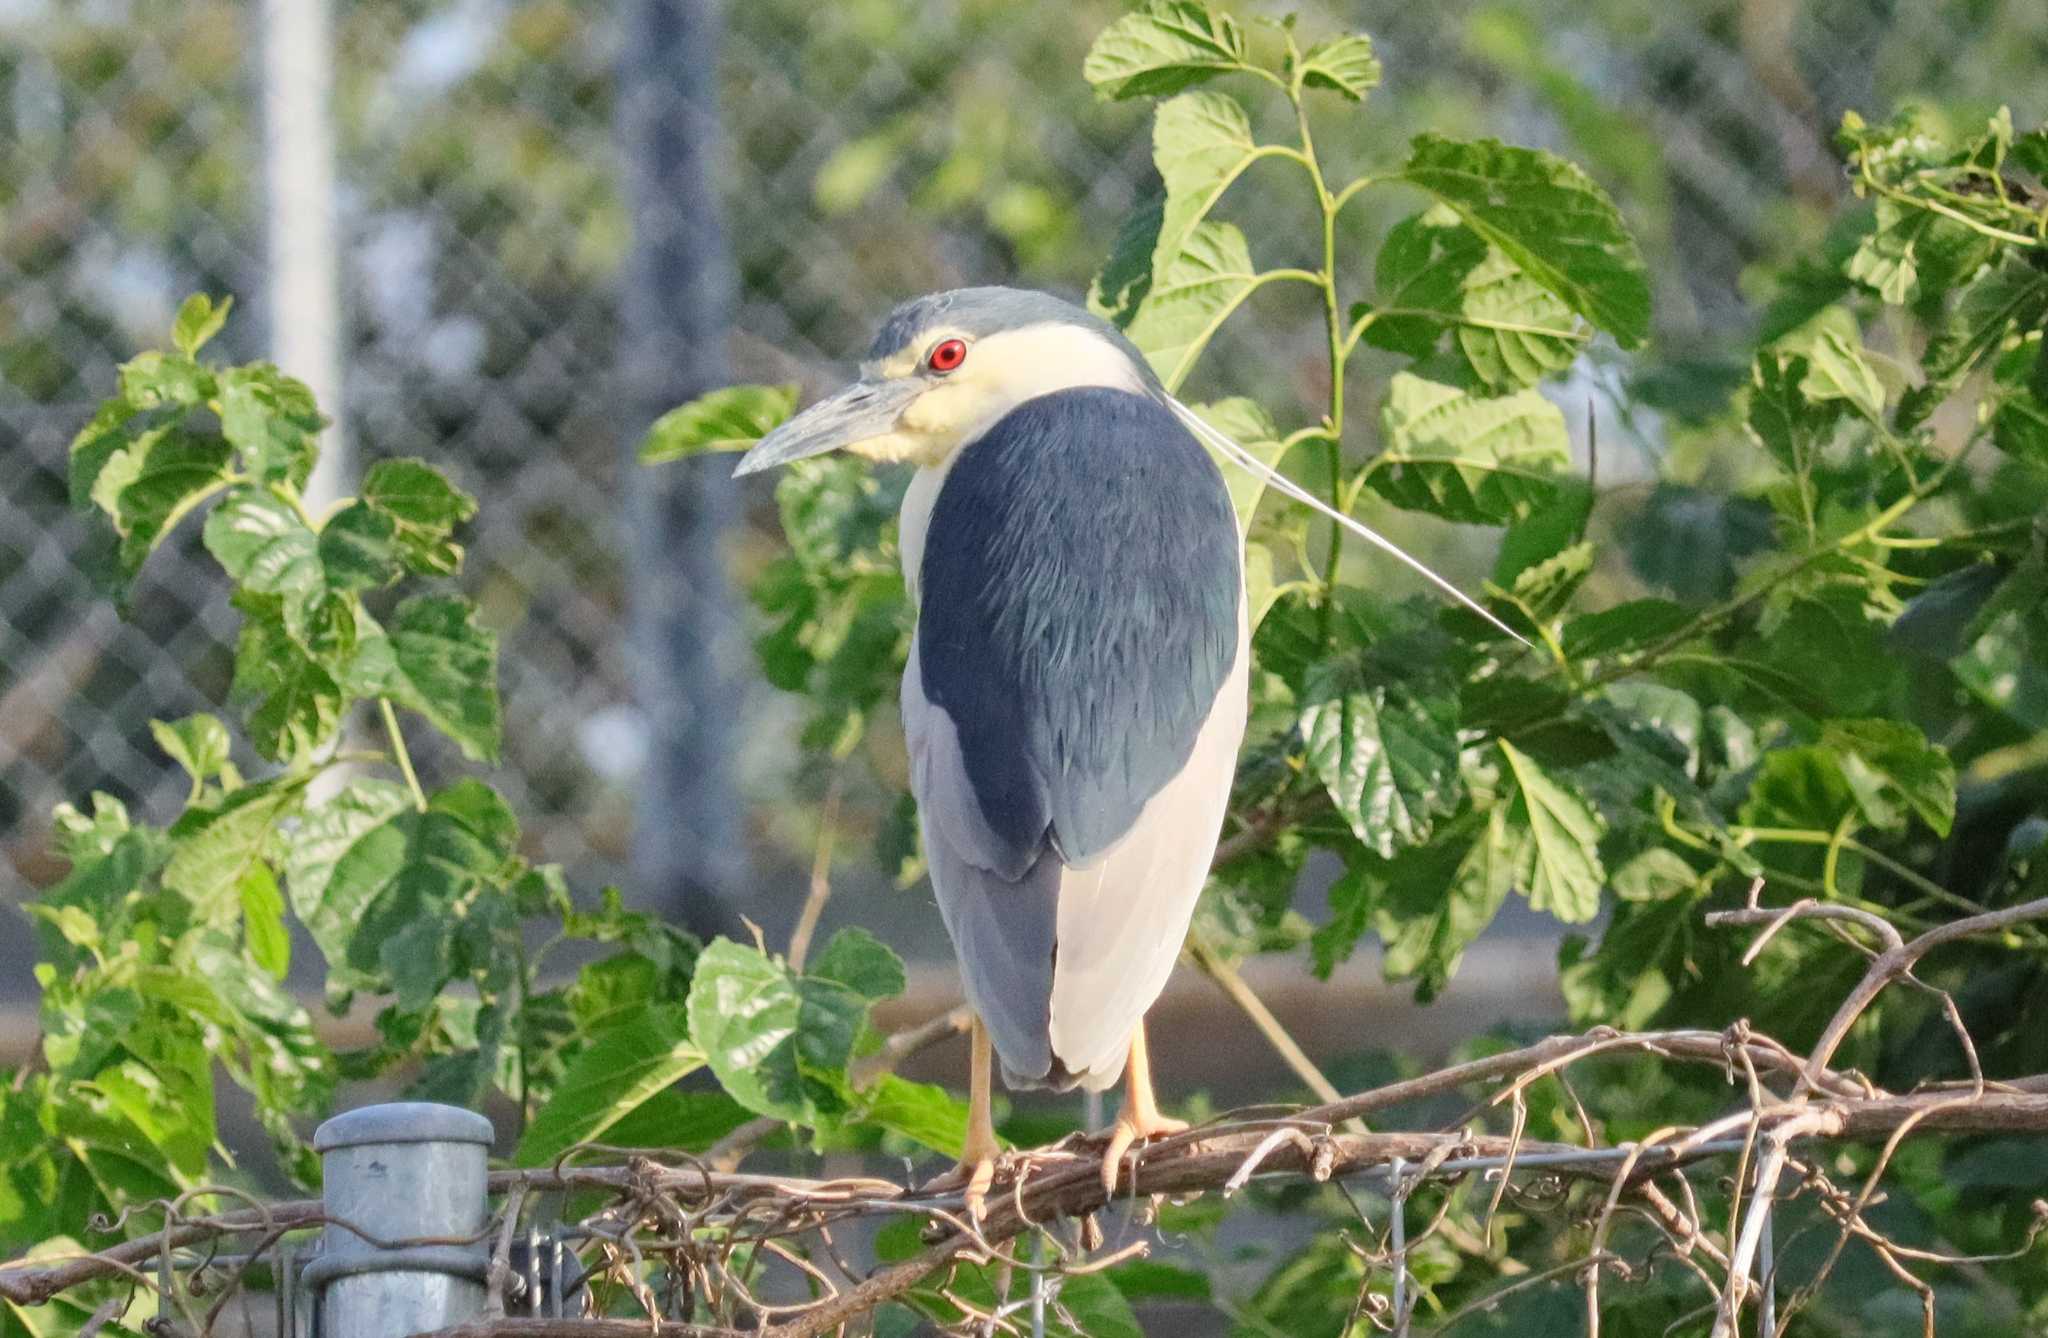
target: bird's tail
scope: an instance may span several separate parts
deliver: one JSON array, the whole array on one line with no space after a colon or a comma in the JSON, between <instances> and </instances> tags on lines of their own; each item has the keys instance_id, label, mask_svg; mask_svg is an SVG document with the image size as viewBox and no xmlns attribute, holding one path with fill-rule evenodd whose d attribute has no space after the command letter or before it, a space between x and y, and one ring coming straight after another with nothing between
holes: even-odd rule
<instances>
[{"instance_id":1,"label":"bird's tail","mask_svg":"<svg viewBox=\"0 0 2048 1338\"><path fill-rule=\"evenodd\" d=\"M1285 495L1304 504L1401 561L1461 605L1532 650L1533 644L1441 575L1385 537L1355 519L1340 512L1258 458L1176 398L1166 394L1166 404L1199 439L1207 442L1238 467L1258 476Z\"/></svg>"}]
</instances>

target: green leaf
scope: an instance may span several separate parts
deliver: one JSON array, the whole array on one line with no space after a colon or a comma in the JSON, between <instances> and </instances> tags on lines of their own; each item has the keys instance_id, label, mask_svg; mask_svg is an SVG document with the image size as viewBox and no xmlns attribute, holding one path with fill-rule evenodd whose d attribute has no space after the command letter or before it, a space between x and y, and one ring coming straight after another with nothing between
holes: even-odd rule
<instances>
[{"instance_id":1,"label":"green leaf","mask_svg":"<svg viewBox=\"0 0 2048 1338\"><path fill-rule=\"evenodd\" d=\"M1228 94L1203 91L1183 94L1160 104L1153 123L1153 157L1167 193L1151 262L1155 280L1188 245L1195 226L1206 218L1221 196L1258 154L1244 107Z\"/></svg>"},{"instance_id":2,"label":"green leaf","mask_svg":"<svg viewBox=\"0 0 2048 1338\"><path fill-rule=\"evenodd\" d=\"M1873 289L1887 304L1900 305L1916 304L1931 294L1941 294L1960 283L1995 255L1997 243L1963 225L1913 203L1886 197L1875 201L1872 228L1860 238L1844 269L1849 279Z\"/></svg>"},{"instance_id":3,"label":"green leaf","mask_svg":"<svg viewBox=\"0 0 2048 1338\"><path fill-rule=\"evenodd\" d=\"M463 780L431 796L426 812L407 809L358 838L333 866L318 911L333 939L345 938L347 967L360 979L386 982L396 991L401 1009L425 1008L455 969L456 937L477 918L503 906L497 901L472 904L481 889L500 885L512 869L518 837L518 824L497 793L476 780ZM361 916L350 926L345 919L352 910ZM293 888L295 906L301 894Z\"/></svg>"},{"instance_id":4,"label":"green leaf","mask_svg":"<svg viewBox=\"0 0 2048 1338\"><path fill-rule=\"evenodd\" d=\"M1380 84L1382 72L1369 37L1363 34L1353 34L1325 40L1310 47L1303 55L1296 73L1303 87L1323 89L1334 92L1355 103L1363 101L1368 92Z\"/></svg>"},{"instance_id":5,"label":"green leaf","mask_svg":"<svg viewBox=\"0 0 2048 1338\"><path fill-rule=\"evenodd\" d=\"M1155 0L1142 9L1114 22L1098 36L1083 62L1083 78L1103 96L1113 99L1167 95L1227 71L1246 67L1247 53L1243 33L1231 17L1195 0Z\"/></svg>"},{"instance_id":6,"label":"green leaf","mask_svg":"<svg viewBox=\"0 0 2048 1338\"><path fill-rule=\"evenodd\" d=\"M283 605L274 598L239 596L236 602L245 615L236 650L230 699L251 708L247 726L252 745L266 760L287 761L322 748L338 730L343 702L340 685L326 665L312 657L288 632Z\"/></svg>"},{"instance_id":7,"label":"green leaf","mask_svg":"<svg viewBox=\"0 0 2048 1338\"><path fill-rule=\"evenodd\" d=\"M1589 334L1563 300L1528 275L1513 259L1460 222L1455 212L1440 204L1395 226L1383 244L1376 261L1377 308L1359 305L1351 313L1353 322L1370 317L1362 336L1365 342L1421 360L1434 354L1445 332L1450 332L1452 345L1478 378L1497 390L1525 388L1570 365Z\"/></svg>"},{"instance_id":8,"label":"green leaf","mask_svg":"<svg viewBox=\"0 0 2048 1338\"><path fill-rule=\"evenodd\" d=\"M1149 289L1125 331L1169 389L1176 390L1222 324L1252 290L1257 280L1243 234L1232 225L1206 221L1195 224L1182 251L1155 272Z\"/></svg>"},{"instance_id":9,"label":"green leaf","mask_svg":"<svg viewBox=\"0 0 2048 1338\"><path fill-rule=\"evenodd\" d=\"M256 860L249 865L238 886L245 940L250 957L261 968L280 980L287 974L290 961L290 937L284 921L284 901L275 877L268 864Z\"/></svg>"},{"instance_id":10,"label":"green leaf","mask_svg":"<svg viewBox=\"0 0 2048 1338\"><path fill-rule=\"evenodd\" d=\"M1637 246L1607 194L1577 166L1544 151L1505 145L1493 140L1457 141L1426 133L1416 138L1401 177L1449 205L1474 231L1518 265L1530 278L1627 347L1640 345L1648 334L1651 295Z\"/></svg>"},{"instance_id":11,"label":"green leaf","mask_svg":"<svg viewBox=\"0 0 2048 1338\"><path fill-rule=\"evenodd\" d=\"M896 953L866 930L857 926L849 926L838 931L815 960L807 965L807 974L816 978L838 982L872 1003L901 994L907 982L903 963Z\"/></svg>"},{"instance_id":12,"label":"green leaf","mask_svg":"<svg viewBox=\"0 0 2048 1338\"><path fill-rule=\"evenodd\" d=\"M172 337L174 346L188 357L196 356L200 349L217 334L224 325L233 304L232 296L226 298L216 307L204 293L190 295L180 307L173 324Z\"/></svg>"},{"instance_id":13,"label":"green leaf","mask_svg":"<svg viewBox=\"0 0 2048 1338\"><path fill-rule=\"evenodd\" d=\"M1496 805L1484 814L1469 814L1427 846L1415 847L1384 868L1372 914L1374 928L1384 944L1383 971L1389 980L1415 979L1418 998L1426 1001L1438 994L1456 973L1465 949L1492 922L1517 879L1517 832L1511 828L1505 805Z\"/></svg>"},{"instance_id":14,"label":"green leaf","mask_svg":"<svg viewBox=\"0 0 2048 1338\"><path fill-rule=\"evenodd\" d=\"M690 1028L723 1086L737 1100L758 1113L811 1125L845 1110L845 1067L867 1015L867 1000L837 981L800 977L760 951L721 939L708 946L699 960L688 999Z\"/></svg>"},{"instance_id":15,"label":"green leaf","mask_svg":"<svg viewBox=\"0 0 2048 1338\"><path fill-rule=\"evenodd\" d=\"M193 435L171 425L152 427L106 457L91 486L91 498L111 520L122 539L119 554L123 574L132 578L149 554L181 518L225 481L228 450L218 439Z\"/></svg>"},{"instance_id":16,"label":"green leaf","mask_svg":"<svg viewBox=\"0 0 2048 1338\"><path fill-rule=\"evenodd\" d=\"M1683 629L1694 617L1693 611L1672 601L1658 598L1645 598L1627 602L1599 612L1583 615L1565 624L1562 634L1564 651L1571 659L1586 659L1651 646Z\"/></svg>"},{"instance_id":17,"label":"green leaf","mask_svg":"<svg viewBox=\"0 0 2048 1338\"><path fill-rule=\"evenodd\" d=\"M705 1063L705 1055L692 1040L684 1004L648 1004L636 1010L597 1036L572 1060L554 1092L523 1133L514 1160L524 1166L548 1165L576 1144L599 1139L626 1117Z\"/></svg>"},{"instance_id":18,"label":"green leaf","mask_svg":"<svg viewBox=\"0 0 2048 1338\"><path fill-rule=\"evenodd\" d=\"M1213 1297L1213 1289L1209 1276L1197 1270L1146 1258L1136 1258L1109 1269L1105 1274L1126 1298L1134 1302L1148 1300L1181 1300L1206 1302Z\"/></svg>"},{"instance_id":19,"label":"green leaf","mask_svg":"<svg viewBox=\"0 0 2048 1338\"><path fill-rule=\"evenodd\" d=\"M661 463L705 453L744 450L783 422L795 411L798 389L793 385L737 385L717 389L669 411L656 420L639 446L638 457L642 464Z\"/></svg>"},{"instance_id":20,"label":"green leaf","mask_svg":"<svg viewBox=\"0 0 2048 1338\"><path fill-rule=\"evenodd\" d=\"M1903 829L1907 810L1918 817L1939 836L1946 837L1952 828L1956 806L1956 770L1946 751L1929 743L1917 727L1902 722L1878 719L1840 719L1828 721L1822 732L1821 746L1837 753L1836 761L1860 809L1875 827Z\"/></svg>"},{"instance_id":21,"label":"green leaf","mask_svg":"<svg viewBox=\"0 0 2048 1338\"><path fill-rule=\"evenodd\" d=\"M1833 750L1815 745L1774 749L1765 755L1738 813L1744 825L1798 828L1830 833L1858 804Z\"/></svg>"},{"instance_id":22,"label":"green leaf","mask_svg":"<svg viewBox=\"0 0 2048 1338\"><path fill-rule=\"evenodd\" d=\"M1051 1299L1053 1314L1049 1331L1060 1338L1145 1338L1145 1330L1138 1322L1129 1302L1111 1280L1098 1273L1068 1274L1057 1285Z\"/></svg>"},{"instance_id":23,"label":"green leaf","mask_svg":"<svg viewBox=\"0 0 2048 1338\"><path fill-rule=\"evenodd\" d=\"M350 940L368 902L389 882L392 862L403 859L404 833L387 827L391 820L413 808L409 792L400 785L373 779L358 779L328 799L303 810L297 832L284 851L284 872L293 912L306 927L330 963L345 963Z\"/></svg>"},{"instance_id":24,"label":"green leaf","mask_svg":"<svg viewBox=\"0 0 2048 1338\"><path fill-rule=\"evenodd\" d=\"M1812 595L1798 596L1768 610L1763 626L1764 668L1782 676L1782 684L1767 684L1751 665L1726 656L1721 661L1815 715L1861 715L1875 713L1901 669L1896 659L1883 653L1882 628L1858 589L1836 585Z\"/></svg>"},{"instance_id":25,"label":"green leaf","mask_svg":"<svg viewBox=\"0 0 2048 1338\"><path fill-rule=\"evenodd\" d=\"M1240 396L1191 407L1199 416L1267 466L1277 468L1283 448L1278 430L1265 410L1255 400ZM1259 502L1267 486L1267 479L1228 460L1212 447L1207 447L1224 477L1242 537L1249 534Z\"/></svg>"},{"instance_id":26,"label":"green leaf","mask_svg":"<svg viewBox=\"0 0 2048 1338\"><path fill-rule=\"evenodd\" d=\"M909 1081L893 1074L884 1074L866 1094L866 1120L943 1154L957 1158L964 1148L968 1114L964 1104L936 1085Z\"/></svg>"},{"instance_id":27,"label":"green leaf","mask_svg":"<svg viewBox=\"0 0 2048 1338\"><path fill-rule=\"evenodd\" d=\"M671 1149L700 1154L754 1118L754 1113L720 1091L691 1091L668 1088L657 1092L604 1131L604 1142L623 1147Z\"/></svg>"},{"instance_id":28,"label":"green leaf","mask_svg":"<svg viewBox=\"0 0 2048 1338\"><path fill-rule=\"evenodd\" d=\"M2048 275L2021 258L2012 258L1968 284L1927 343L1921 359L1927 384L1902 401L1898 414L1902 426L1911 426L1922 420L2016 330L2023 333L2040 327L2048 317Z\"/></svg>"},{"instance_id":29,"label":"green leaf","mask_svg":"<svg viewBox=\"0 0 2048 1338\"><path fill-rule=\"evenodd\" d=\"M1389 859L1397 848L1427 840L1436 819L1454 810L1461 796L1456 712L1448 702L1419 700L1400 687L1369 681L1355 664L1321 664L1311 671L1300 725L1309 763L1360 843Z\"/></svg>"},{"instance_id":30,"label":"green leaf","mask_svg":"<svg viewBox=\"0 0 2048 1338\"><path fill-rule=\"evenodd\" d=\"M1505 524L1558 501L1562 489L1573 481L1567 473L1571 457L1564 417L1557 407L1533 389L1502 396L1483 396L1404 372L1393 376L1381 417L1383 449L1367 476L1374 489L1395 505L1466 523Z\"/></svg>"},{"instance_id":31,"label":"green leaf","mask_svg":"<svg viewBox=\"0 0 2048 1338\"><path fill-rule=\"evenodd\" d=\"M216 382L209 369L184 354L149 350L138 355L119 368L119 394L132 410L197 407L212 395Z\"/></svg>"},{"instance_id":32,"label":"green leaf","mask_svg":"<svg viewBox=\"0 0 2048 1338\"><path fill-rule=\"evenodd\" d=\"M2038 465L2048 465L2048 403L2029 388L2021 388L2008 393L1998 403L1993 415L1993 441L2000 450L2011 457Z\"/></svg>"},{"instance_id":33,"label":"green leaf","mask_svg":"<svg viewBox=\"0 0 2048 1338\"><path fill-rule=\"evenodd\" d=\"M1091 282L1087 298L1087 309L1121 328L1127 327L1136 315L1153 282L1153 259L1163 222L1164 194L1157 194L1142 201L1123 221L1102 267ZM87 448L74 445L74 453ZM87 439L81 432L81 443Z\"/></svg>"},{"instance_id":34,"label":"green leaf","mask_svg":"<svg viewBox=\"0 0 2048 1338\"><path fill-rule=\"evenodd\" d=\"M319 556L319 539L291 506L266 489L247 485L231 488L209 516L204 529L204 543L233 581L249 590L281 598L289 629L304 625L309 602L326 591L325 575Z\"/></svg>"},{"instance_id":35,"label":"green leaf","mask_svg":"<svg viewBox=\"0 0 2048 1338\"><path fill-rule=\"evenodd\" d=\"M1517 793L1511 806L1510 821L1525 833L1516 853L1516 872L1533 909L1550 912L1568 923L1587 922L1598 912L1605 875L1597 848L1603 825L1596 811L1579 795L1556 782L1529 757L1502 739L1497 744L1517 781Z\"/></svg>"},{"instance_id":36,"label":"green leaf","mask_svg":"<svg viewBox=\"0 0 2048 1338\"><path fill-rule=\"evenodd\" d=\"M413 596L398 606L387 634L366 634L359 647L350 682L365 695L383 696L422 715L453 740L471 760L495 760L500 745L501 728L497 678L497 633L475 623L470 602L455 596Z\"/></svg>"},{"instance_id":37,"label":"green leaf","mask_svg":"<svg viewBox=\"0 0 2048 1338\"><path fill-rule=\"evenodd\" d=\"M1540 621L1547 621L1559 613L1591 573L1595 555L1594 545L1589 542L1577 542L1539 562L1530 565L1516 574L1511 589L1516 601L1532 617Z\"/></svg>"},{"instance_id":38,"label":"green leaf","mask_svg":"<svg viewBox=\"0 0 2048 1338\"><path fill-rule=\"evenodd\" d=\"M1506 530L1490 578L1495 585L1512 590L1524 573L1556 558L1584 540L1594 499L1592 488L1574 485L1566 488L1556 504L1533 512Z\"/></svg>"},{"instance_id":39,"label":"green leaf","mask_svg":"<svg viewBox=\"0 0 2048 1338\"><path fill-rule=\"evenodd\" d=\"M400 555L410 570L423 575L450 575L460 569L463 549L449 538L455 527L475 516L476 500L451 484L437 468L417 459L397 458L378 461L365 476L359 501L392 520Z\"/></svg>"},{"instance_id":40,"label":"green leaf","mask_svg":"<svg viewBox=\"0 0 2048 1338\"><path fill-rule=\"evenodd\" d=\"M337 593L350 593L382 588L395 582L403 573L397 523L389 513L359 499L345 506L329 518L318 534L317 553L326 588Z\"/></svg>"},{"instance_id":41,"label":"green leaf","mask_svg":"<svg viewBox=\"0 0 2048 1338\"><path fill-rule=\"evenodd\" d=\"M1749 434L1789 474L1799 479L1807 476L1834 432L1839 419L1840 404L1809 399L1805 387L1811 373L1807 359L1801 356L1781 356L1768 350L1759 354L1752 368L1752 383L1747 400L1745 426Z\"/></svg>"},{"instance_id":42,"label":"green leaf","mask_svg":"<svg viewBox=\"0 0 2048 1338\"><path fill-rule=\"evenodd\" d=\"M221 433L234 448L247 474L264 483L303 487L318 457L316 436L326 425L308 386L266 362L221 371L218 407Z\"/></svg>"},{"instance_id":43,"label":"green leaf","mask_svg":"<svg viewBox=\"0 0 2048 1338\"><path fill-rule=\"evenodd\" d=\"M216 925L230 924L237 909L242 885L253 867L265 862L278 823L294 813L304 786L304 779L287 777L249 785L223 797L217 805L189 807L170 829L175 848L162 873L164 886L188 899L201 919Z\"/></svg>"},{"instance_id":44,"label":"green leaf","mask_svg":"<svg viewBox=\"0 0 2048 1338\"><path fill-rule=\"evenodd\" d=\"M1350 958L1358 941L1370 926L1380 890L1380 882L1368 873L1362 860L1350 865L1331 885L1327 894L1331 917L1310 935L1310 945L1313 969L1319 978L1327 980L1337 966Z\"/></svg>"},{"instance_id":45,"label":"green leaf","mask_svg":"<svg viewBox=\"0 0 2048 1338\"><path fill-rule=\"evenodd\" d=\"M1828 307L1799 329L1776 341L1780 351L1805 358L1808 367L1798 389L1811 402L1841 400L1860 409L1872 419L1882 414L1886 396L1884 386L1867 360L1859 326L1843 307Z\"/></svg>"},{"instance_id":46,"label":"green leaf","mask_svg":"<svg viewBox=\"0 0 2048 1338\"><path fill-rule=\"evenodd\" d=\"M190 774L195 783L207 781L229 768L231 741L225 725L212 714L199 713L171 722L152 720L150 726L158 746Z\"/></svg>"}]
</instances>

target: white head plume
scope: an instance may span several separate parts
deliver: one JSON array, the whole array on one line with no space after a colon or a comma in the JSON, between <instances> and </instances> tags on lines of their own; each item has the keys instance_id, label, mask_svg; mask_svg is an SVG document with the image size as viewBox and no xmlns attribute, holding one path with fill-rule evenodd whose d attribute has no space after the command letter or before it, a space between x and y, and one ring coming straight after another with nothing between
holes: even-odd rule
<instances>
[{"instance_id":1,"label":"white head plume","mask_svg":"<svg viewBox=\"0 0 2048 1338\"><path fill-rule=\"evenodd\" d=\"M1404 563L1464 607L1525 646L1535 649L1532 643L1448 580L1389 540L1353 518L1343 514L1262 461L1172 395L1165 394L1165 402L1192 432L1241 468L1264 479L1269 486L1306 505Z\"/></svg>"}]
</instances>

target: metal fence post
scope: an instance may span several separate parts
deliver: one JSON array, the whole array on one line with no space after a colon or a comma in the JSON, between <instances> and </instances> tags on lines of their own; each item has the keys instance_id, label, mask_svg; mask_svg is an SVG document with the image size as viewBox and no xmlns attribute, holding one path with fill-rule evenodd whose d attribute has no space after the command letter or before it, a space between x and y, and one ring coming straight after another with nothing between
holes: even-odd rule
<instances>
[{"instance_id":1,"label":"metal fence post","mask_svg":"<svg viewBox=\"0 0 2048 1338\"><path fill-rule=\"evenodd\" d=\"M305 1266L301 1282L313 1296L319 1338L401 1338L451 1325L481 1314L486 1298L487 1153L494 1134L489 1120L473 1112L434 1103L395 1103L361 1108L326 1121L314 1135L323 1160L323 1209L332 1220L324 1227L318 1257ZM433 1237L450 1243L402 1244Z\"/></svg>"}]
</instances>

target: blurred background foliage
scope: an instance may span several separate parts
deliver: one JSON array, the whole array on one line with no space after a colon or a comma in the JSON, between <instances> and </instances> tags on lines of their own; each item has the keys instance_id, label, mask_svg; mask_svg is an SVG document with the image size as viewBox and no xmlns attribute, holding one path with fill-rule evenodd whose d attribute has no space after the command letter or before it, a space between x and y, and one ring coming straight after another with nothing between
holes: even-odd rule
<instances>
[{"instance_id":1,"label":"blurred background foliage","mask_svg":"<svg viewBox=\"0 0 2048 1338\"><path fill-rule=\"evenodd\" d=\"M623 655L618 488L622 435L616 384L620 268L630 240L612 106L621 34L613 12L563 0L369 0L336 7L334 64L348 357L345 425L363 464L393 453L447 460L484 505L472 563L486 617L506 635L509 787L542 855L586 868L593 880L625 877L637 735ZM1633 571L1597 576L1710 593L1755 540L1753 514L1720 499L1734 466L1688 430L1725 404L1761 310L1759 277L1817 246L1846 185L1827 138L1845 108L1878 115L1912 98L1967 126L2004 101L2037 115L2048 13L2026 0L1910 5L1888 0L1719 0L1677 7L1636 0L1495 0L1362 15L1392 72L1365 132L1322 147L1343 168L1389 162L1420 127L1548 147L1586 164L1631 221L1653 272L1659 339L1651 359L1594 361L1560 398L1576 419L1597 403L1610 481L1646 480L1645 458L1669 458L1664 482L1609 507L1617 531L1640 534ZM38 886L54 876L45 816L54 801L96 788L168 803L179 782L149 744L146 722L216 701L226 683L228 634L201 563L165 562L119 625L93 612L94 558L62 504L61 446L120 358L154 338L187 291L235 294L256 311L265 292L258 53L248 5L220 0L7 0L0 9L0 849L0 878ZM729 360L737 379L822 382L859 350L878 314L902 295L966 282L1019 281L1079 295L1152 173L1142 109L1101 103L1072 72L1115 3L1018 7L986 0L927 6L763 0L723 11L721 194L740 291ZM1313 391L1315 334L1285 296L1229 334L1198 393ZM1490 540L1398 523L1401 536L1467 577L1483 569ZM769 809L791 783L790 751L749 748L744 783ZM1344 246L1366 248L1407 205L1395 198L1346 215ZM759 689L748 706L749 739L790 738L789 704ZM870 830L890 812L874 787L847 785L841 815ZM1263 166L1243 188L1237 213L1258 236ZM236 322L228 355L261 352L261 323ZM770 552L751 528L733 547L749 574ZM1311 30L1352 14L1311 4L1301 16ZM804 859L809 833L788 831L792 860Z\"/></svg>"},{"instance_id":2,"label":"blurred background foliage","mask_svg":"<svg viewBox=\"0 0 2048 1338\"><path fill-rule=\"evenodd\" d=\"M523 821L525 857L564 864L580 893L615 880L643 907L682 909L629 875L633 788L644 767L716 760L648 758L626 660L631 422L621 410L622 273L633 238L617 131L622 32L611 11L564 0L361 0L335 8L335 105L348 363L341 422L362 466L398 454L440 461L480 502L465 581L502 645L506 739L494 779ZM2048 13L2034 0L1705 0L1493 0L1363 14L1390 77L1365 115L1318 144L1340 173L1398 163L1420 129L1541 146L1581 163L1612 195L1642 245L1656 301L1654 340L1629 356L1603 341L1547 392L1569 417L1579 470L1597 471L1599 560L1577 597L1594 608L1648 593L1697 608L1724 597L1793 516L1737 416L1754 349L1849 293L1841 273L1873 224L1832 142L1846 111L1881 120L1916 102L1930 127L1967 138L2005 103L2023 127L2047 116ZM117 622L98 598L111 562L65 503L65 446L130 352L156 342L187 291L230 294L260 312L266 292L258 54L248 5L208 0L0 0L0 891L47 885L63 870L47 818L55 802L106 789L154 819L173 811L187 783L152 742L148 722L212 707L227 694L235 626L192 532L153 562ZM724 9L717 178L737 287L727 358L735 379L821 387L843 374L882 311L905 295L963 283L1013 281L1081 295L1134 206L1156 188L1145 107L1099 102L1076 73L1091 40L1121 6L758 2ZM891 478L852 483L849 471L754 494L726 543L736 584L758 591L739 765L762 877L731 896L777 938L801 899L824 813L847 849L831 914L874 923L912 953L942 951L927 897L873 897L911 858L894 713L869 672L809 701L777 691L806 678L816 635L867 637L885 662L903 635L886 570L834 574L874 584L874 622L804 626L802 573L856 552L894 507ZM1808 600L1798 621L1743 628L1781 664L1777 687L1823 684L1841 711L1908 714L1966 765L1955 840L1902 833L1887 855L1989 902L2014 895L2041 840L2036 773L2048 704L2033 628L1944 662L1906 661L1860 608L1846 635ZM1249 1264L1226 1230L1191 1213L1187 1238L1225 1281L1252 1281L1244 1330L1336 1331L1359 1268L1333 1232L1293 1259L1275 1239ZM1312 298L1277 292L1229 327L1189 388L1191 400L1242 392L1277 406L1325 398ZM1698 1018L1800 1019L1846 954L1769 957L1739 986L1718 938L1679 1003ZM1971 1217L2022 1189L2038 1151L1991 1147L1966 1167L1909 1157L1902 1174L1962 1248L2010 1244L2012 1223ZM1980 472L1941 501L1940 529L2015 533L2048 502L2037 467L1980 453ZM1957 977L1992 1062L2037 1072L2040 1038L2024 1026L2040 973L2024 963ZM1267 164L1234 189L1229 207L1268 266L1300 261L1299 196ZM1470 586L1487 576L1499 541L1493 532L1381 507L1368 517ZM1618 1137L1706 1111L1712 1098L1644 1071L1603 1089L1600 1108ZM1924 1011L1902 1008L1857 1055L1896 1077L1941 1070L1946 1036ZM1616 880L1625 902L1610 923L1665 955L1692 900L1661 898L1655 860ZM1858 299L1863 354L1891 383L1920 354L1929 312ZM1756 743L1724 709L1693 737L1725 809L1755 780ZM1675 995L1640 996L1573 956L1565 982L1578 1015L1647 1019ZM1858 573L1888 619L1920 583L1974 580L1968 568L1906 552L1891 573ZM1356 272L1418 199L1393 192L1345 215L1339 244ZM1959 638L1984 602L1963 588L1948 628L1938 600L1921 605L1920 645ZM1329 866L1303 890L1286 862L1276 894L1322 919ZM1770 858L1790 886L1823 878L1823 851L1792 848ZM1343 574L1375 592L1408 589L1388 565L1354 554ZM1976 402L1964 395L1932 421L1938 444L1969 436ZM221 338L225 357L262 354L262 322L235 320ZM1367 405L1400 360L1362 347ZM1534 1023L1557 1011L1548 979L1509 1010ZM1333 4L1303 11L1306 31L1348 27L1361 17ZM1563 1133L1575 1117L1561 1105L1531 1110L1531 1130ZM1303 1220L1331 1205L1280 1193L1266 1205ZM458 774L453 753L420 759L430 785ZM25 934L0 959L27 994ZM1369 412L1347 436L1356 459L1375 448ZM1548 921L1508 916L1503 933L1554 936ZM1738 692L1702 669L1701 698ZM1777 990L1786 1018L1754 1010ZM1800 775L1775 795L1796 810Z\"/></svg>"}]
</instances>

